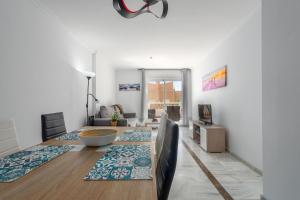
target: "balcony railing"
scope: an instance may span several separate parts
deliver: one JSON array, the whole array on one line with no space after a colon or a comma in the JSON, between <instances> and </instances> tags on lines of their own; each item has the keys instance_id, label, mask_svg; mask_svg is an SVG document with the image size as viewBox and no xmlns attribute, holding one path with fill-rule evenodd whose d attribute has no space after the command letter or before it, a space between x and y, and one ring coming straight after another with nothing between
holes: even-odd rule
<instances>
[{"instance_id":1,"label":"balcony railing","mask_svg":"<svg viewBox=\"0 0 300 200\"><path fill-rule=\"evenodd\" d=\"M162 102L156 102L154 103L149 103L148 106L149 109L155 109L155 114L156 118L160 118L161 115L164 110L169 106L180 106L180 115L182 112L182 107L181 102L169 102L165 104Z\"/></svg>"}]
</instances>

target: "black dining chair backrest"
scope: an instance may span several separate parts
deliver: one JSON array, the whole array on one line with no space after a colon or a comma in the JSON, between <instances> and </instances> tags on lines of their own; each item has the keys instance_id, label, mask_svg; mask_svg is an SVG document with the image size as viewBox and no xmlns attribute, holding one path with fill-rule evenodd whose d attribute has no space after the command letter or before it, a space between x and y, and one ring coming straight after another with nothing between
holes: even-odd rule
<instances>
[{"instance_id":1,"label":"black dining chair backrest","mask_svg":"<svg viewBox=\"0 0 300 200\"><path fill-rule=\"evenodd\" d=\"M176 124L172 121L168 119L167 122L162 150L159 158L157 162L156 172L157 188L157 194L158 200L167 200L172 183L175 172L177 160L178 143L179 137L179 132L178 125Z\"/></svg>"},{"instance_id":2,"label":"black dining chair backrest","mask_svg":"<svg viewBox=\"0 0 300 200\"><path fill-rule=\"evenodd\" d=\"M57 137L62 135L66 133L66 129L64 120L64 116L62 112L58 112L58 113L45 114L41 116L42 126L42 137L43 141L46 141Z\"/></svg>"},{"instance_id":3,"label":"black dining chair backrest","mask_svg":"<svg viewBox=\"0 0 300 200\"><path fill-rule=\"evenodd\" d=\"M167 106L167 112L169 119L176 121L180 121L180 106L174 105L170 106Z\"/></svg>"},{"instance_id":4,"label":"black dining chair backrest","mask_svg":"<svg viewBox=\"0 0 300 200\"><path fill-rule=\"evenodd\" d=\"M156 115L156 110L154 109L148 109L148 119L155 119Z\"/></svg>"}]
</instances>

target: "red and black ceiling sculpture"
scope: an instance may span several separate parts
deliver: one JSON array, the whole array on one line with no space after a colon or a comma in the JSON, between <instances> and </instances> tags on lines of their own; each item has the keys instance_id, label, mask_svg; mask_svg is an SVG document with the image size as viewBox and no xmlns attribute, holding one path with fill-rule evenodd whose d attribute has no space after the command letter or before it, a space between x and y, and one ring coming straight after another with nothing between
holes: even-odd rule
<instances>
[{"instance_id":1,"label":"red and black ceiling sculpture","mask_svg":"<svg viewBox=\"0 0 300 200\"><path fill-rule=\"evenodd\" d=\"M168 4L167 0L141 0L145 2L145 3L140 9L136 10L132 10L126 5L125 0L113 0L113 5L117 12L122 16L126 18L133 18L140 15L140 14L149 13L153 14L156 17L161 19L166 17L168 12ZM155 13L151 11L151 6L156 5L154 4L161 3L163 7L161 15L155 14Z\"/></svg>"}]
</instances>

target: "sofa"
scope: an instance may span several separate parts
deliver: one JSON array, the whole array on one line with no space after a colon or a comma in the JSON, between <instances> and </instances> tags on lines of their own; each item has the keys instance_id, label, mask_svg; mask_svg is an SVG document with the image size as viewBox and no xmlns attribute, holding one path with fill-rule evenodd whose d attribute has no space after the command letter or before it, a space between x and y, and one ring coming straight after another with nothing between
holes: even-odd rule
<instances>
[{"instance_id":1,"label":"sofa","mask_svg":"<svg viewBox=\"0 0 300 200\"><path fill-rule=\"evenodd\" d=\"M118 104L110 106L101 106L99 111L95 116L92 123L93 126L111 126L111 119L112 115L116 112L119 114L120 118L117 123L117 126L128 126L128 119L135 118L136 118L136 113L125 113L122 105Z\"/></svg>"}]
</instances>

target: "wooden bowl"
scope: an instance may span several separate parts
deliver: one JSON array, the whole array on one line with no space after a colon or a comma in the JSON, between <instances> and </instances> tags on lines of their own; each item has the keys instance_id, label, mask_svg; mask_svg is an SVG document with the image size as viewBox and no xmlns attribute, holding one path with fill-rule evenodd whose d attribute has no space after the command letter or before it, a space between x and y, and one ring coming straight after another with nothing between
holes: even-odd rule
<instances>
[{"instance_id":1,"label":"wooden bowl","mask_svg":"<svg viewBox=\"0 0 300 200\"><path fill-rule=\"evenodd\" d=\"M87 146L104 146L112 143L115 139L117 135L117 131L113 129L98 129L94 130L90 130L82 131L79 135L81 142Z\"/></svg>"}]
</instances>

